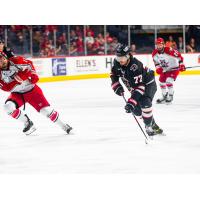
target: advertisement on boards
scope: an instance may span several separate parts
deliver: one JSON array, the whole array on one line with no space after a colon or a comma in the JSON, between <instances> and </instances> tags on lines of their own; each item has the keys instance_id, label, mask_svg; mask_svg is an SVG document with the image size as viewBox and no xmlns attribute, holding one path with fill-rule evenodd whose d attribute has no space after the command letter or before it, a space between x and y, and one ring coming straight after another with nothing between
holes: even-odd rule
<instances>
[{"instance_id":1,"label":"advertisement on boards","mask_svg":"<svg viewBox=\"0 0 200 200\"><path fill-rule=\"evenodd\" d=\"M67 71L66 66L67 66L66 62L66 58L52 58L52 75L55 76L67 75Z\"/></svg>"}]
</instances>

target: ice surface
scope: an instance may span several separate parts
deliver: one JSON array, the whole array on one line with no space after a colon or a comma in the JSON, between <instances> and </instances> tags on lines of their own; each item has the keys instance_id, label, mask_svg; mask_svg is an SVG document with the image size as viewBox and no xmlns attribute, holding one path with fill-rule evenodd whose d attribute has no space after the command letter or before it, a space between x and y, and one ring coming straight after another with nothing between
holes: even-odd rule
<instances>
[{"instance_id":1,"label":"ice surface","mask_svg":"<svg viewBox=\"0 0 200 200\"><path fill-rule=\"evenodd\" d=\"M156 136L150 145L145 145L144 138L139 128L131 115L124 112L124 102L122 98L115 95L111 89L109 79L97 79L74 81L47 83L40 84L42 89L50 103L60 112L60 116L74 128L75 135L64 135L64 132L38 113L30 106L26 104L26 111L37 127L35 134L26 137L22 132L23 125L19 122L9 117L3 110L3 104L9 94L1 91L0 106L0 174L23 173L23 174L42 173L93 173L97 174L102 173L200 173L200 161L199 157L200 153L200 94L199 90L200 80L200 76L180 76L176 82L175 87L175 95L173 105L159 105L155 104L155 100L160 94L159 88L154 100L154 116L157 122L164 130L167 136ZM128 92L125 97L129 97Z\"/></svg>"}]
</instances>

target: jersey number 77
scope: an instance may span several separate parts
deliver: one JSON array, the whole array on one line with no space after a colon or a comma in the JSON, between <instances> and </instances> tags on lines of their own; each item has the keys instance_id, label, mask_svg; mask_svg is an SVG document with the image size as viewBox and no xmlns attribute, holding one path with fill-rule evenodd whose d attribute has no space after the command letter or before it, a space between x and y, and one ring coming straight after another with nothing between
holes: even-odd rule
<instances>
[{"instance_id":1,"label":"jersey number 77","mask_svg":"<svg viewBox=\"0 0 200 200\"><path fill-rule=\"evenodd\" d=\"M142 75L139 75L134 77L135 84L141 83L142 81Z\"/></svg>"}]
</instances>

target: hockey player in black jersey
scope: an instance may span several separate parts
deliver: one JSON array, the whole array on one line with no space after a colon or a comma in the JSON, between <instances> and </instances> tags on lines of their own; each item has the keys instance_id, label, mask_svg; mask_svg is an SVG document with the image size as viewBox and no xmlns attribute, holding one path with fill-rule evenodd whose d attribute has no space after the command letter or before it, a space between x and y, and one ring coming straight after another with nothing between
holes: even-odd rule
<instances>
[{"instance_id":1,"label":"hockey player in black jersey","mask_svg":"<svg viewBox=\"0 0 200 200\"><path fill-rule=\"evenodd\" d=\"M112 83L112 88L117 95L122 96L124 92L123 86L121 84L119 80L121 77L121 80L127 88L131 94L131 97L129 98L125 107L126 112L129 113L133 112L137 116L142 117L145 127L147 134L150 136L163 133L163 131L156 123L153 116L152 109L152 101L155 94L157 90L157 88L154 75L154 71L148 68L143 66L142 62L141 62L131 55L129 47L120 43L116 49L116 57L113 64L111 71L111 76L110 76Z\"/></svg>"}]
</instances>

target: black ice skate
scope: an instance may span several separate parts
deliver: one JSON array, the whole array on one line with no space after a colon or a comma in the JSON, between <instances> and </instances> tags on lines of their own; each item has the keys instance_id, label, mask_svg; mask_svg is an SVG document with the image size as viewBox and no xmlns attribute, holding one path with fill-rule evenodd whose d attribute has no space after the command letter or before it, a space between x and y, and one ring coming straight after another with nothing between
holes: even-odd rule
<instances>
[{"instance_id":1,"label":"black ice skate","mask_svg":"<svg viewBox=\"0 0 200 200\"><path fill-rule=\"evenodd\" d=\"M162 104L166 102L168 94L167 92L166 95L163 95L162 98L157 99L156 103L158 104Z\"/></svg>"},{"instance_id":2,"label":"black ice skate","mask_svg":"<svg viewBox=\"0 0 200 200\"><path fill-rule=\"evenodd\" d=\"M146 132L148 135L149 136L154 136L155 134L154 129L153 131L152 126L145 126Z\"/></svg>"},{"instance_id":3,"label":"black ice skate","mask_svg":"<svg viewBox=\"0 0 200 200\"><path fill-rule=\"evenodd\" d=\"M173 100L173 95L168 95L167 99L166 100L166 104L171 104Z\"/></svg>"},{"instance_id":4,"label":"black ice skate","mask_svg":"<svg viewBox=\"0 0 200 200\"><path fill-rule=\"evenodd\" d=\"M166 135L162 132L164 131L155 123L151 126L145 126L146 132L149 136L162 135Z\"/></svg>"},{"instance_id":5,"label":"black ice skate","mask_svg":"<svg viewBox=\"0 0 200 200\"><path fill-rule=\"evenodd\" d=\"M154 135L161 134L163 134L163 131L155 122L152 126L153 132L154 130Z\"/></svg>"},{"instance_id":6,"label":"black ice skate","mask_svg":"<svg viewBox=\"0 0 200 200\"><path fill-rule=\"evenodd\" d=\"M29 135L35 131L36 129L34 126L33 122L31 121L27 115L25 115L27 118L27 122L25 124L25 128L24 126L23 132L27 135Z\"/></svg>"},{"instance_id":7,"label":"black ice skate","mask_svg":"<svg viewBox=\"0 0 200 200\"><path fill-rule=\"evenodd\" d=\"M64 128L63 126L63 130L68 134L70 134L70 133L72 129L73 128L68 125L68 124L65 124Z\"/></svg>"}]
</instances>

